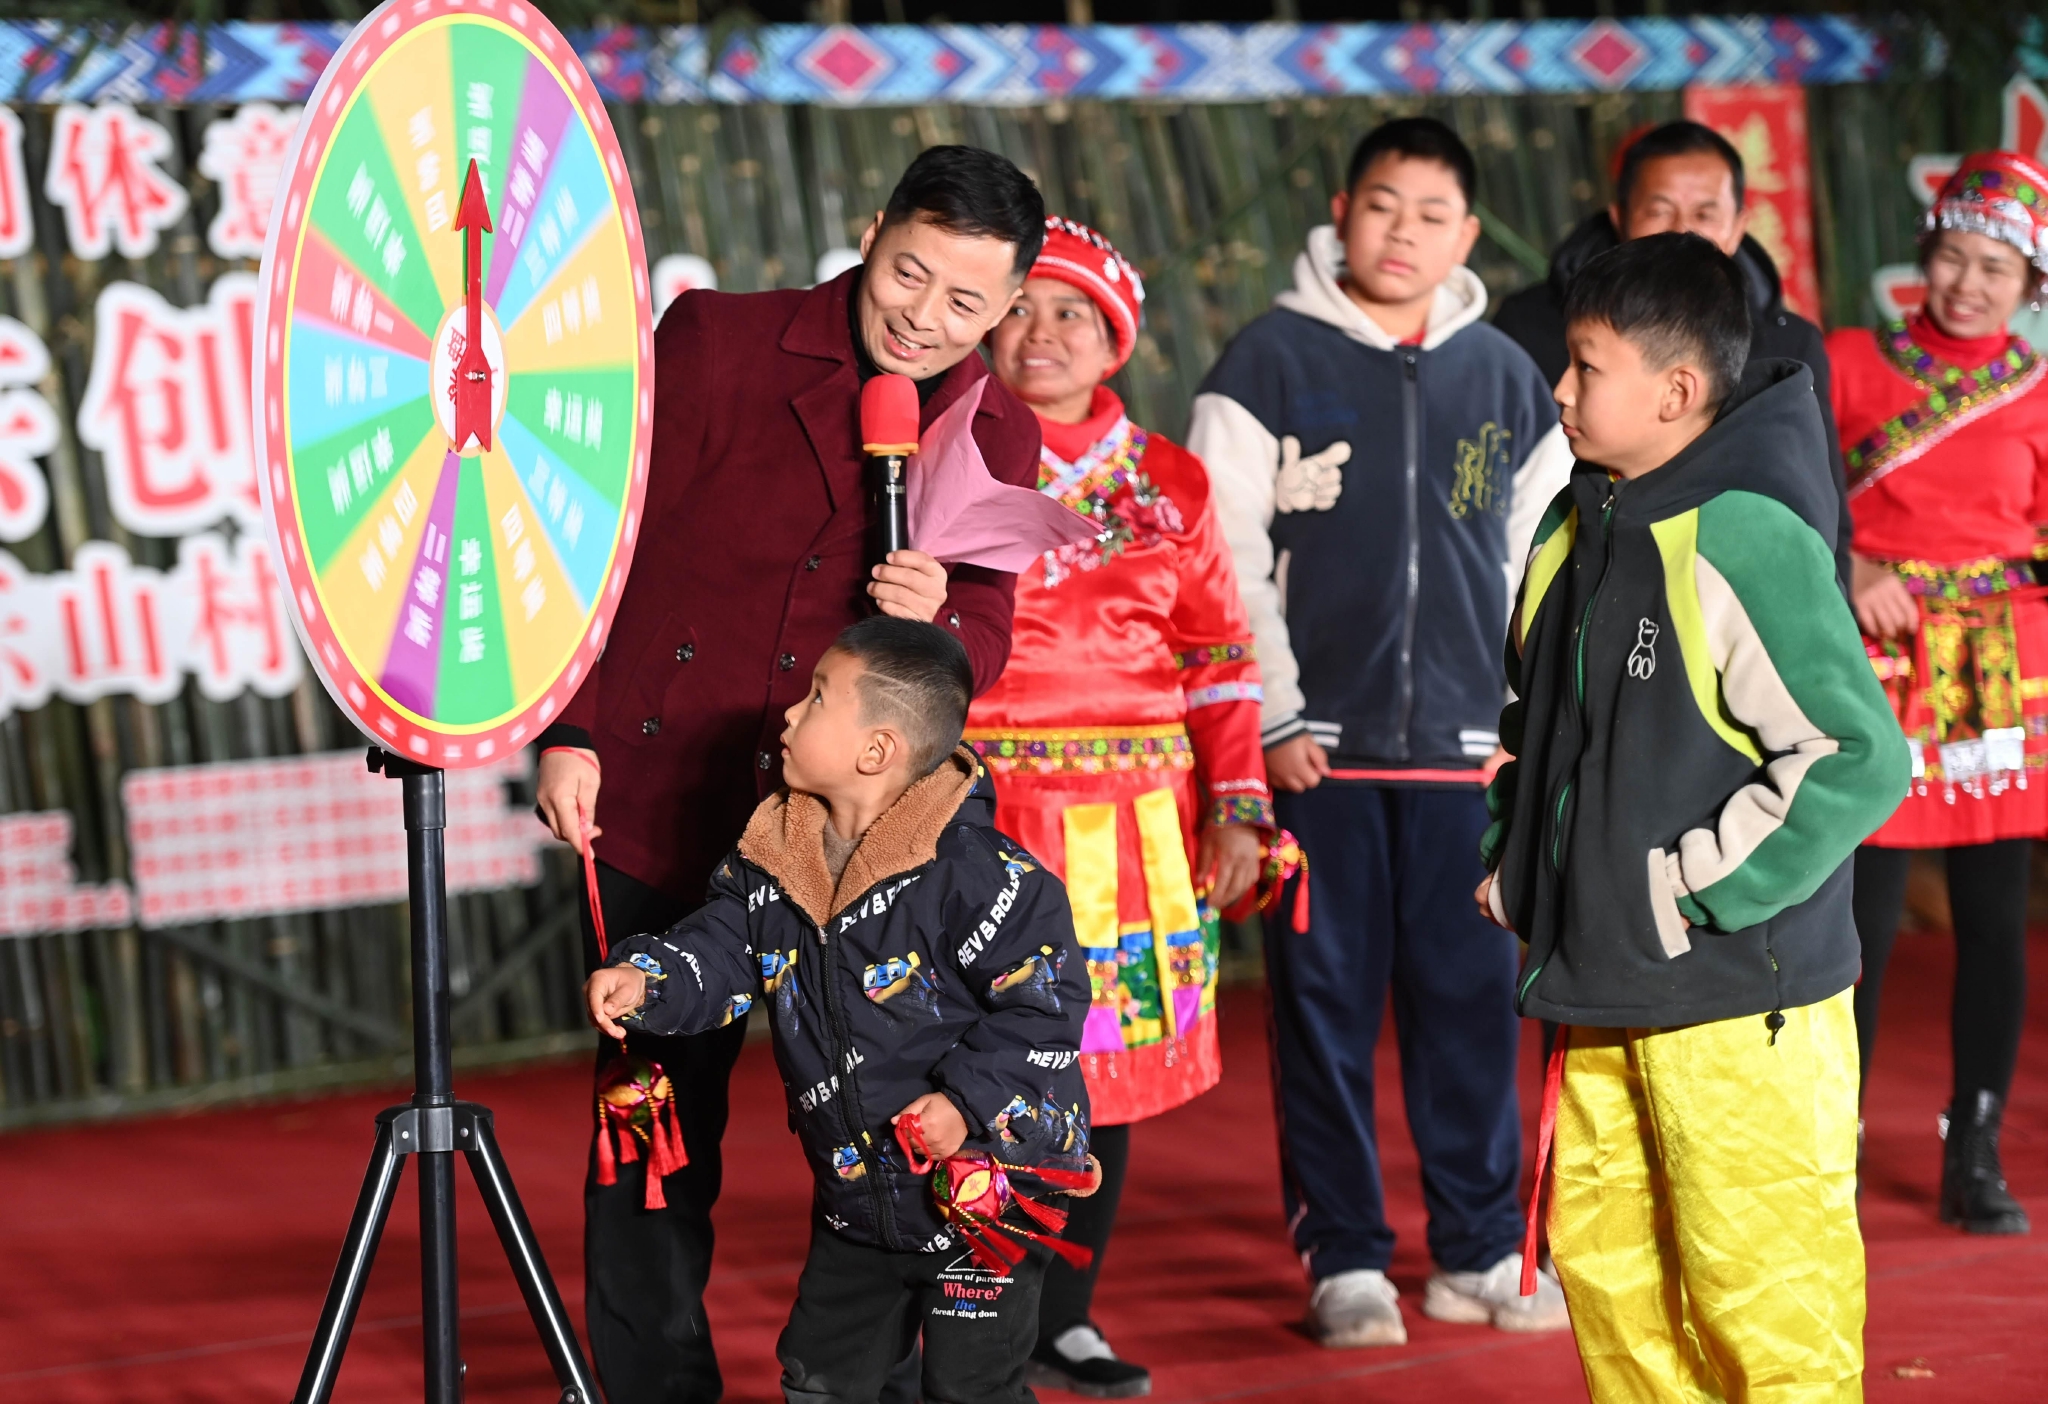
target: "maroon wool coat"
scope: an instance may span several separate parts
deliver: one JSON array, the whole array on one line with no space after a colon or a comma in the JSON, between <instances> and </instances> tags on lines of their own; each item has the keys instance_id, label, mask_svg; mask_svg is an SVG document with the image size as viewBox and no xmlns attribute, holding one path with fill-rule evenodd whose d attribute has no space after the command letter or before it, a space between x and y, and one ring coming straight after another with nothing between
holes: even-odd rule
<instances>
[{"instance_id":1,"label":"maroon wool coat","mask_svg":"<svg viewBox=\"0 0 2048 1404\"><path fill-rule=\"evenodd\" d=\"M847 309L858 269L817 288L744 294L688 291L668 309L656 333L656 397L644 526L604 653L542 744L578 744L585 731L602 764L596 852L606 863L683 901L701 901L713 866L735 844L753 808L779 785L782 713L805 694L815 664L841 629L868 613L867 495L858 421L859 383ZM979 693L1001 676L1010 648L1013 576L959 565L937 622L956 631L968 651ZM983 394L973 431L995 478L1035 487L1040 443L1037 418L997 381ZM922 414L924 425L989 373L979 354L946 373Z\"/></svg>"}]
</instances>

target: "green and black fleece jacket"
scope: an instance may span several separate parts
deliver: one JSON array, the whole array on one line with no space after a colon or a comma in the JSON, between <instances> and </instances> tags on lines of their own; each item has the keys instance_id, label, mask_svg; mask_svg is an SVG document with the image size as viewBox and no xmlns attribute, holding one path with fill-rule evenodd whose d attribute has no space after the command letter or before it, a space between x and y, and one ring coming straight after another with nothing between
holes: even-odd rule
<instances>
[{"instance_id":1,"label":"green and black fleece jacket","mask_svg":"<svg viewBox=\"0 0 2048 1404\"><path fill-rule=\"evenodd\" d=\"M1809 371L1796 361L1755 361L1711 428L1661 469L1625 482L1583 463L1538 527L1507 644L1508 677L1517 698L1502 715L1502 743L1514 756L1487 793L1495 821L1482 844L1499 916L1528 942L1517 999L1524 1014L1576 1025L1655 1028L1768 1013L1828 999L1857 980L1860 958L1850 907L1852 853L1895 809L1909 785L1909 754L1836 583L1832 557L1839 510L1821 491L1825 438Z\"/></svg>"}]
</instances>

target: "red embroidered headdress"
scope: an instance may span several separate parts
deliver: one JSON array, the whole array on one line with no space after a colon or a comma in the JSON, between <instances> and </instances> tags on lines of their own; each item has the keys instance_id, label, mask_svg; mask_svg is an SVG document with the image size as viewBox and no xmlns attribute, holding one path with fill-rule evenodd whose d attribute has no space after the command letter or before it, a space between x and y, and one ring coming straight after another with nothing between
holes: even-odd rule
<instances>
[{"instance_id":1,"label":"red embroidered headdress","mask_svg":"<svg viewBox=\"0 0 2048 1404\"><path fill-rule=\"evenodd\" d=\"M1145 295L1141 276L1102 235L1082 224L1053 215L1046 220L1046 240L1029 276L1063 281L1081 290L1102 309L1113 335L1118 353L1110 375L1127 363L1135 347Z\"/></svg>"},{"instance_id":2,"label":"red embroidered headdress","mask_svg":"<svg viewBox=\"0 0 2048 1404\"><path fill-rule=\"evenodd\" d=\"M1923 220L1923 238L1946 229L1978 234L2005 242L2020 250L2043 278L2048 281L2048 177L2035 164L2017 153L1996 150L1969 154L1946 184Z\"/></svg>"}]
</instances>

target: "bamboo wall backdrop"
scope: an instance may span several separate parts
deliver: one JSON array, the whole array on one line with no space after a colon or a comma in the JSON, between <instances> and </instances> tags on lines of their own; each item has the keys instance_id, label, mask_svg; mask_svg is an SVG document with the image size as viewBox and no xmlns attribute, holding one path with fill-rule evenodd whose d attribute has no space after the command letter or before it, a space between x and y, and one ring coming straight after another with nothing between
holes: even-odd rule
<instances>
[{"instance_id":1,"label":"bamboo wall backdrop","mask_svg":"<svg viewBox=\"0 0 2048 1404\"><path fill-rule=\"evenodd\" d=\"M1450 120L1478 151L1486 231L1473 262L1496 296L1541 276L1548 245L1604 200L1609 152L1633 128L1680 114L1679 93L1620 96L1292 101L1258 105L1056 105L1032 109L631 108L614 111L644 215L650 257L690 252L708 258L728 291L806 284L821 252L853 243L907 161L925 145L962 140L1005 152L1040 181L1051 209L1102 228L1147 274L1148 328L1120 387L1139 421L1177 436L1197 382L1229 336L1285 286L1306 229L1322 221L1353 141L1389 113L1422 111ZM132 929L0 940L0 1127L310 1087L398 1073L408 1035L404 910L374 907L146 932ZM214 107L142 108L179 141L169 169L194 195L185 221L149 259L81 263L66 251L60 219L39 194L53 118L50 109L23 109L39 250L0 269L0 307L44 337L54 362L42 390L63 423L63 440L47 462L53 508L43 532L14 549L31 571L62 569L86 539L116 541L140 564L171 565L175 542L133 538L111 519L97 455L78 444L73 425L92 356L92 300L107 281L139 280L182 307L202 302L214 277L240 264L213 257L201 237L218 197L191 168ZM291 698L210 702L193 686L163 706L116 697L82 706L60 701L0 722L0 812L66 808L75 816L80 880L126 878L118 785L131 768L332 750L358 743L311 677ZM1810 92L1817 239L1826 304L1836 324L1870 321L1869 273L1910 256L1917 207L1903 177L1909 156L1996 139L1996 84L1908 83ZM539 887L451 900L456 1029L467 1059L528 1056L584 1044L575 997L582 967L572 905L579 875L560 849L550 852Z\"/></svg>"}]
</instances>

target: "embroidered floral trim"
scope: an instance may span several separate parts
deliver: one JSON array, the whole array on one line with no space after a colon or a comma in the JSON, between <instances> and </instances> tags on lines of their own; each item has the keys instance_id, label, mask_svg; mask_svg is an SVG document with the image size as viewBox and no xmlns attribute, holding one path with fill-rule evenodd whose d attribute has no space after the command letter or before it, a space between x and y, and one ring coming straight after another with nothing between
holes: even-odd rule
<instances>
[{"instance_id":1,"label":"embroidered floral trim","mask_svg":"<svg viewBox=\"0 0 2048 1404\"><path fill-rule=\"evenodd\" d=\"M1099 732L996 733L969 731L964 738L994 774L1052 774L1192 769L1194 764L1193 742L1183 728L1177 727L1116 729Z\"/></svg>"},{"instance_id":2,"label":"embroidered floral trim","mask_svg":"<svg viewBox=\"0 0 2048 1404\"><path fill-rule=\"evenodd\" d=\"M1190 711L1207 706L1236 701L1263 701L1262 685L1255 683L1223 683L1185 690L1186 706Z\"/></svg>"},{"instance_id":3,"label":"embroidered floral trim","mask_svg":"<svg viewBox=\"0 0 2048 1404\"><path fill-rule=\"evenodd\" d=\"M1894 365L1928 393L1923 400L1885 422L1845 453L1852 492L1916 457L1965 422L2035 382L2042 365L2025 339L2013 336L2006 350L1986 365L1967 372L1915 344L1904 321L1894 322L1876 332L1881 349Z\"/></svg>"},{"instance_id":4,"label":"embroidered floral trim","mask_svg":"<svg viewBox=\"0 0 2048 1404\"><path fill-rule=\"evenodd\" d=\"M1238 795L1213 800L1204 821L1212 825L1251 825L1272 829L1277 828L1271 800L1247 795Z\"/></svg>"},{"instance_id":5,"label":"embroidered floral trim","mask_svg":"<svg viewBox=\"0 0 2048 1404\"><path fill-rule=\"evenodd\" d=\"M1147 433L1121 415L1105 436L1070 464L1042 447L1039 489L1099 526L1095 542L1065 545L1044 554L1045 586L1053 588L1076 572L1087 572L1109 563L1129 548L1156 546L1166 534L1181 532L1185 526L1176 505L1148 479L1140 466L1148 441Z\"/></svg>"},{"instance_id":6,"label":"embroidered floral trim","mask_svg":"<svg viewBox=\"0 0 2048 1404\"><path fill-rule=\"evenodd\" d=\"M1251 643L1234 643L1227 645L1211 645L1173 654L1174 664L1177 669L1255 659L1255 645Z\"/></svg>"},{"instance_id":7,"label":"embroidered floral trim","mask_svg":"<svg viewBox=\"0 0 2048 1404\"><path fill-rule=\"evenodd\" d=\"M2026 587L2032 583L2024 566L1994 556L1957 566L1942 567L1918 560L1890 562L1891 569L1899 575L1911 593L1924 598L1962 602Z\"/></svg>"}]
</instances>

